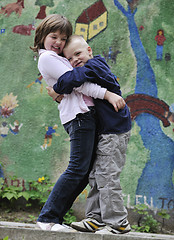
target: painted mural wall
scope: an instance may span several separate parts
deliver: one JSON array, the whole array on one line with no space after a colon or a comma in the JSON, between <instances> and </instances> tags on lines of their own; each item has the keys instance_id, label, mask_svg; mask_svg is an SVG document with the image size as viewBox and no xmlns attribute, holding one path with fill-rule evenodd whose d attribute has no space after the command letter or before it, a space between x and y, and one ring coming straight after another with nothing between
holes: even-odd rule
<instances>
[{"instance_id":1,"label":"painted mural wall","mask_svg":"<svg viewBox=\"0 0 174 240\"><path fill-rule=\"evenodd\" d=\"M132 121L132 132L127 153L127 161L121 176L121 181L126 206L129 208L135 204L144 203L154 208L174 209L174 93L174 50L173 46L174 36L173 26L174 22L173 14L174 10L174 0L102 0L75 1L71 0L35 0L31 1L23 0L2 0L0 12L0 148L0 177L4 177L8 185L15 183L9 179L16 178L19 185L24 186L28 180L35 180L46 175L55 181L68 164L69 150L69 139L60 122L57 104L47 95L45 83L37 68L37 55L32 52L29 47L33 45L34 31L41 19L50 14L57 13L65 15L73 23L74 33L84 36L92 48L95 55L99 54L105 57L113 73L118 77L124 97L130 109Z\"/></svg>"}]
</instances>

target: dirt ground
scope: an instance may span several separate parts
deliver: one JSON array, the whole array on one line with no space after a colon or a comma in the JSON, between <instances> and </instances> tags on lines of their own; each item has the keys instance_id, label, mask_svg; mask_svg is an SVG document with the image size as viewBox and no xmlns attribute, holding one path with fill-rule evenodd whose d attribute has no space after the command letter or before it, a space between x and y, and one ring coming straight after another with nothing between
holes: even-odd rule
<instances>
[{"instance_id":1,"label":"dirt ground","mask_svg":"<svg viewBox=\"0 0 174 240\"><path fill-rule=\"evenodd\" d=\"M0 221L18 222L25 223L36 223L37 218L39 214L40 210L10 210L12 211L1 209L0 207Z\"/></svg>"}]
</instances>

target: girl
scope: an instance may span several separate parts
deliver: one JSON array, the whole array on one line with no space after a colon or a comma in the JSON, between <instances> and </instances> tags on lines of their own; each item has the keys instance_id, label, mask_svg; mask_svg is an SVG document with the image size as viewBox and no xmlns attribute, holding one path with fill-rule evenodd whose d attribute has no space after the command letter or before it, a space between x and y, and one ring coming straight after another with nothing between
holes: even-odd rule
<instances>
[{"instance_id":1,"label":"girl","mask_svg":"<svg viewBox=\"0 0 174 240\"><path fill-rule=\"evenodd\" d=\"M67 168L57 181L48 199L41 211L37 223L41 229L45 230L60 231L67 231L67 228L62 224L64 215L70 208L76 198L86 186L88 183L88 176L91 168L95 139L95 133L96 129L95 122L95 114L94 105L91 97L109 100L108 97L108 91L95 84L89 83L84 83L81 87L77 88L70 94L64 95L58 107L61 121L66 131L70 137L70 160ZM60 76L66 72L72 70L70 63L61 55L67 39L72 33L72 25L65 17L57 14L53 14L45 18L39 25L36 30L33 51L39 52L38 69L48 85L52 87L57 81Z\"/></svg>"}]
</instances>

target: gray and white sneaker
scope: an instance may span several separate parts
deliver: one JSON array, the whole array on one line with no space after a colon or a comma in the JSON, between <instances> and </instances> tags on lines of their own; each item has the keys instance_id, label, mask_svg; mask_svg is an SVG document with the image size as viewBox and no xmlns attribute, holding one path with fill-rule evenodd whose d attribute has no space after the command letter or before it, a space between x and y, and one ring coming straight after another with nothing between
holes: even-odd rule
<instances>
[{"instance_id":1,"label":"gray and white sneaker","mask_svg":"<svg viewBox=\"0 0 174 240\"><path fill-rule=\"evenodd\" d=\"M79 222L73 222L71 223L71 227L79 231L86 232L94 232L104 228L106 225L103 223L101 223L94 219L90 218L86 219L85 219Z\"/></svg>"},{"instance_id":2,"label":"gray and white sneaker","mask_svg":"<svg viewBox=\"0 0 174 240\"><path fill-rule=\"evenodd\" d=\"M127 233L131 231L131 229L130 225L128 221L127 221L124 223L119 227L115 229L107 225L108 226L106 226L102 229L95 232L97 234L122 234Z\"/></svg>"}]
</instances>

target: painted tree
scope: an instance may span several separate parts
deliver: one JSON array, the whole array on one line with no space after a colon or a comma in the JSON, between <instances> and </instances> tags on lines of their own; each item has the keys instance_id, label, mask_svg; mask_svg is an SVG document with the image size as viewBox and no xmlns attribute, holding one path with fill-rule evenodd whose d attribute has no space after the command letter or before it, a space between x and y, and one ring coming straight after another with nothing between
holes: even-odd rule
<instances>
[{"instance_id":1,"label":"painted tree","mask_svg":"<svg viewBox=\"0 0 174 240\"><path fill-rule=\"evenodd\" d=\"M46 7L53 7L54 5L54 1L52 0L36 0L35 5L40 6L40 10L37 15L36 18L37 19L44 19L46 16Z\"/></svg>"},{"instance_id":2,"label":"painted tree","mask_svg":"<svg viewBox=\"0 0 174 240\"><path fill-rule=\"evenodd\" d=\"M174 143L172 139L165 135L161 128L159 119L152 115L147 113L143 113L138 115L135 120L140 128L140 134L145 148L149 150L150 158L146 163L146 165L138 182L137 190L136 191L136 195L146 196L148 204L153 198L153 206L159 208L174 208L174 186L172 180L172 176L174 168ZM136 84L135 89L135 93L141 94L145 94L158 98L158 91L154 72L151 66L150 61L144 47L143 47L136 24L134 18L137 11L137 7L139 2L138 0L127 0L127 11L123 6L118 0L114 0L115 5L122 13L126 17L130 34L130 38L131 46L135 56L137 64ZM141 162L141 159L136 160Z\"/></svg>"}]
</instances>

